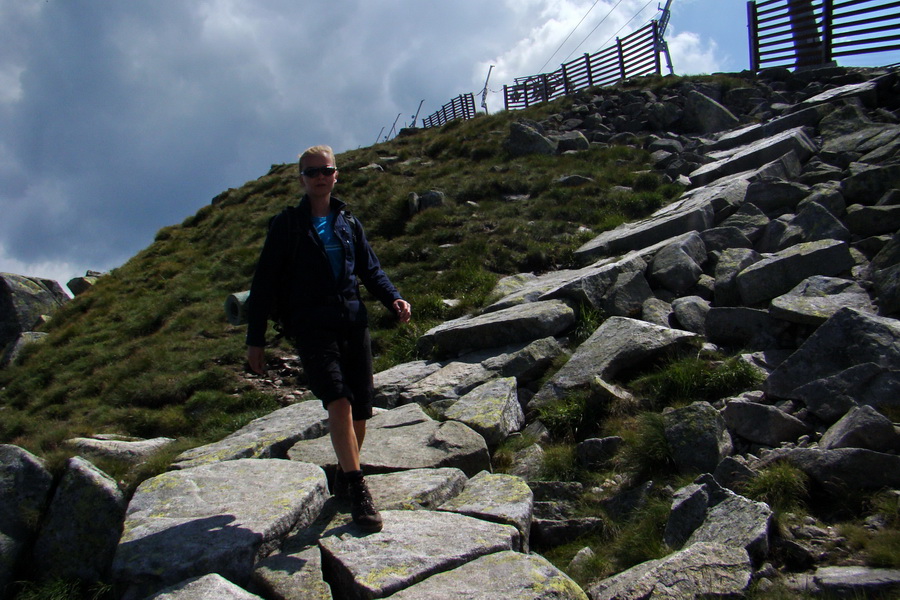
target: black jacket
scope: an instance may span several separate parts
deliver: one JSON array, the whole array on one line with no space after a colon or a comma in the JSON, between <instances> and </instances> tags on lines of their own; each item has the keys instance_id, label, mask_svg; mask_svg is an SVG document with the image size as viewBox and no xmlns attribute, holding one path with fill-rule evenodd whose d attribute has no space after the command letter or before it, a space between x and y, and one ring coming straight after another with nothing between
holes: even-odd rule
<instances>
[{"instance_id":1,"label":"black jacket","mask_svg":"<svg viewBox=\"0 0 900 600\"><path fill-rule=\"evenodd\" d=\"M343 211L345 204L333 196L331 200L331 210L337 213L334 223L334 231L344 248L344 267L342 277L336 281L324 247L312 223L309 199L305 195L297 207L289 207L274 217L260 255L251 287L248 309L247 345L264 346L268 318L279 289L283 289L289 304L287 335L302 336L303 332L316 328L348 325L364 327L368 324L367 312L359 296L360 281L383 304L393 312L392 303L402 297L382 269L358 222L354 226L349 220L353 218Z\"/></svg>"}]
</instances>

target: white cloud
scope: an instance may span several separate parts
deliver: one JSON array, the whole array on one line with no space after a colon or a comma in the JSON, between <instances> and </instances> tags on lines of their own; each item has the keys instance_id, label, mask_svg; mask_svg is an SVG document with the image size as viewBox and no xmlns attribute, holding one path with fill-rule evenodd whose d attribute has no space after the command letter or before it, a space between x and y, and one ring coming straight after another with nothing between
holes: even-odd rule
<instances>
[{"instance_id":1,"label":"white cloud","mask_svg":"<svg viewBox=\"0 0 900 600\"><path fill-rule=\"evenodd\" d=\"M667 41L675 73L689 75L714 73L722 70L729 59L727 55L721 54L715 41L709 40L703 41L698 34L690 32L683 32L672 36L667 36Z\"/></svg>"}]
</instances>

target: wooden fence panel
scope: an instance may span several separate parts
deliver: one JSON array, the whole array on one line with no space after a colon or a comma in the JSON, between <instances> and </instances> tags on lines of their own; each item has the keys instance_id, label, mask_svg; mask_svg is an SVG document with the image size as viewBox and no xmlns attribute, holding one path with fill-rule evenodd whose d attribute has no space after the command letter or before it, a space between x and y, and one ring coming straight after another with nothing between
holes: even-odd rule
<instances>
[{"instance_id":1,"label":"wooden fence panel","mask_svg":"<svg viewBox=\"0 0 900 600\"><path fill-rule=\"evenodd\" d=\"M757 71L763 68L778 66L794 67L808 65L829 64L835 57L900 50L900 0L750 0L747 4L751 69Z\"/></svg>"},{"instance_id":2,"label":"wooden fence panel","mask_svg":"<svg viewBox=\"0 0 900 600\"><path fill-rule=\"evenodd\" d=\"M469 93L458 96L445 105L439 110L423 119L423 128L428 128L442 125L450 121L457 119L470 119L474 117L476 113L473 93Z\"/></svg>"},{"instance_id":3,"label":"wooden fence panel","mask_svg":"<svg viewBox=\"0 0 900 600\"><path fill-rule=\"evenodd\" d=\"M504 86L504 106L508 110L525 108L534 104L554 99L588 87L609 85L626 78L661 73L658 48L659 43L656 22L652 22L624 38L617 38L615 45L591 55L585 55L561 66L557 71L515 79L513 86Z\"/></svg>"}]
</instances>

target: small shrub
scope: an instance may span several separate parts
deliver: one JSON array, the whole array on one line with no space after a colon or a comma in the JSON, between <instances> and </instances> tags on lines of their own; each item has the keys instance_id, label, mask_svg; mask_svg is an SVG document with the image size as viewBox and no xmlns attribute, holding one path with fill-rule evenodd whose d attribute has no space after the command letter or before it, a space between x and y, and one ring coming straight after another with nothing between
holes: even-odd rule
<instances>
[{"instance_id":1,"label":"small shrub","mask_svg":"<svg viewBox=\"0 0 900 600\"><path fill-rule=\"evenodd\" d=\"M581 344L591 336L600 326L604 320L604 316L603 312L587 303L580 303L576 309L576 322L573 336L576 344Z\"/></svg>"},{"instance_id":2,"label":"small shrub","mask_svg":"<svg viewBox=\"0 0 900 600\"><path fill-rule=\"evenodd\" d=\"M798 510L805 506L808 493L809 478L804 472L788 463L779 461L763 469L754 477L743 484L742 491L745 496L755 500L765 502L776 511L785 512Z\"/></svg>"},{"instance_id":3,"label":"small shrub","mask_svg":"<svg viewBox=\"0 0 900 600\"><path fill-rule=\"evenodd\" d=\"M620 569L626 569L646 561L660 558L669 553L669 549L663 541L663 536L670 509L670 502L664 499L651 498L643 508L637 511L635 515L621 529L619 534L611 545L611 556Z\"/></svg>"},{"instance_id":4,"label":"small shrub","mask_svg":"<svg viewBox=\"0 0 900 600\"><path fill-rule=\"evenodd\" d=\"M724 361L713 361L697 357L684 357L671 360L658 371L640 377L631 382L632 389L647 398L654 407L668 406L701 400L712 401L741 392L759 383L760 377L753 367L738 357L734 357Z\"/></svg>"},{"instance_id":5,"label":"small shrub","mask_svg":"<svg viewBox=\"0 0 900 600\"><path fill-rule=\"evenodd\" d=\"M629 420L633 427L620 433L625 443L624 448L620 455L620 460L624 468L642 475L663 474L671 472L675 468L671 450L665 437L665 428L663 414L646 412L639 414L635 419Z\"/></svg>"},{"instance_id":6,"label":"small shrub","mask_svg":"<svg viewBox=\"0 0 900 600\"><path fill-rule=\"evenodd\" d=\"M572 481L577 480L578 471L575 448L573 444L554 444L544 448L544 453L543 460L540 471L540 479L548 481Z\"/></svg>"}]
</instances>

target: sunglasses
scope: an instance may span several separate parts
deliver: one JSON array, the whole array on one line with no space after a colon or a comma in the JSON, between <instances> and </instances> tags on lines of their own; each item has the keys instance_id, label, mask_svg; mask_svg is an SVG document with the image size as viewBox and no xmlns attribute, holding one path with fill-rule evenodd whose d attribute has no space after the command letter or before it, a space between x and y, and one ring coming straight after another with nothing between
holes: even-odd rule
<instances>
[{"instance_id":1,"label":"sunglasses","mask_svg":"<svg viewBox=\"0 0 900 600\"><path fill-rule=\"evenodd\" d=\"M336 167L330 166L326 166L324 167L309 167L301 171L301 175L311 178L314 178L320 175L331 176L337 171Z\"/></svg>"}]
</instances>

